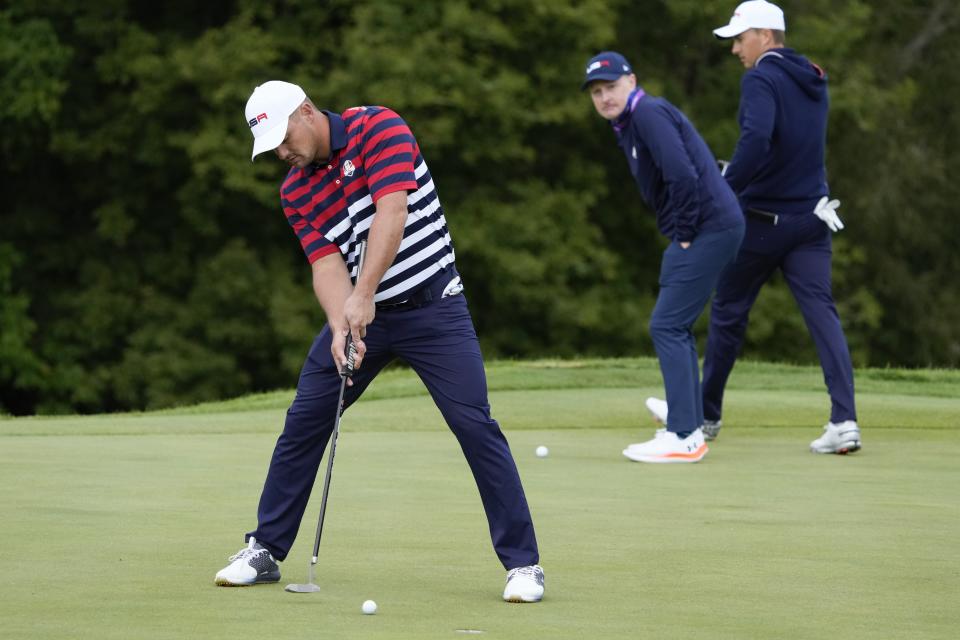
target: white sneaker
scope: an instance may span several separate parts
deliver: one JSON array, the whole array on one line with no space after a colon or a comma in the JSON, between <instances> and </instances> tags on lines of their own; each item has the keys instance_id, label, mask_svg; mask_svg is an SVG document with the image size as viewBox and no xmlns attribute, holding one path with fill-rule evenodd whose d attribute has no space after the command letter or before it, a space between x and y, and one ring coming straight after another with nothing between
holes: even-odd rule
<instances>
[{"instance_id":1,"label":"white sneaker","mask_svg":"<svg viewBox=\"0 0 960 640\"><path fill-rule=\"evenodd\" d=\"M646 406L656 421L666 426L668 414L668 406L666 402L657 398L651 397L645 401ZM705 441L711 441L715 440L722 426L722 420L705 420L701 427Z\"/></svg>"},{"instance_id":2,"label":"white sneaker","mask_svg":"<svg viewBox=\"0 0 960 640\"><path fill-rule=\"evenodd\" d=\"M634 461L652 463L692 463L700 461L708 451L701 429L696 429L687 438L681 439L673 432L658 429L653 439L646 442L629 445L623 452L624 456Z\"/></svg>"},{"instance_id":3,"label":"white sneaker","mask_svg":"<svg viewBox=\"0 0 960 640\"><path fill-rule=\"evenodd\" d=\"M539 565L531 565L512 569L507 573L506 584L503 594L503 599L508 602L525 603L539 602L542 598L544 591L544 571Z\"/></svg>"},{"instance_id":4,"label":"white sneaker","mask_svg":"<svg viewBox=\"0 0 960 640\"><path fill-rule=\"evenodd\" d=\"M861 449L861 439L859 427L855 421L845 421L839 424L828 423L824 427L823 435L809 444L811 451L817 453L830 453L843 454L852 453Z\"/></svg>"},{"instance_id":5,"label":"white sneaker","mask_svg":"<svg viewBox=\"0 0 960 640\"><path fill-rule=\"evenodd\" d=\"M712 441L716 439L722 426L722 420L709 420L705 419L703 424L701 427L706 441Z\"/></svg>"},{"instance_id":6,"label":"white sneaker","mask_svg":"<svg viewBox=\"0 0 960 640\"><path fill-rule=\"evenodd\" d=\"M667 402L653 397L648 397L645 402L646 406L656 421L665 425L667 424L668 408Z\"/></svg>"},{"instance_id":7,"label":"white sneaker","mask_svg":"<svg viewBox=\"0 0 960 640\"><path fill-rule=\"evenodd\" d=\"M248 546L229 558L230 564L215 575L215 584L222 586L247 586L259 583L271 583L280 581L280 569L269 551L257 543L254 537L249 537Z\"/></svg>"}]
</instances>

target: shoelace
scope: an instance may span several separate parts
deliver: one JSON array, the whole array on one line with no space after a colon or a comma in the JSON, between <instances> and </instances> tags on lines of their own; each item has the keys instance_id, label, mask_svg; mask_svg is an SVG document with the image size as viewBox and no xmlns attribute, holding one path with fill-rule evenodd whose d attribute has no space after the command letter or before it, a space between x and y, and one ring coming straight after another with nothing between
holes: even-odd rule
<instances>
[{"instance_id":1,"label":"shoelace","mask_svg":"<svg viewBox=\"0 0 960 640\"><path fill-rule=\"evenodd\" d=\"M228 561L232 562L239 559L245 559L261 553L263 549L254 549L255 539L251 538L248 546L237 553L229 557Z\"/></svg>"},{"instance_id":2,"label":"shoelace","mask_svg":"<svg viewBox=\"0 0 960 640\"><path fill-rule=\"evenodd\" d=\"M506 579L510 580L517 575L521 575L529 577L535 580L538 579L538 569L537 565L532 565L530 566L520 567L510 570Z\"/></svg>"}]
</instances>

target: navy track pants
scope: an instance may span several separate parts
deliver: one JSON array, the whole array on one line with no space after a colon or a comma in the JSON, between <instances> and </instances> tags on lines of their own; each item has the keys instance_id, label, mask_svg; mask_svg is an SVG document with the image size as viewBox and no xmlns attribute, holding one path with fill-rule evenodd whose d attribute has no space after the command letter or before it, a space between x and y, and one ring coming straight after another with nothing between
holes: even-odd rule
<instances>
[{"instance_id":1,"label":"navy track pants","mask_svg":"<svg viewBox=\"0 0 960 640\"><path fill-rule=\"evenodd\" d=\"M745 238L737 258L721 275L713 302L704 363L703 392L704 416L711 420L720 420L725 386L742 346L750 312L762 286L779 268L799 306L816 347L831 401L831 422L837 423L856 419L853 370L849 350L833 298L831 282L832 236L828 227L815 215L807 214L780 215L777 226L748 218Z\"/></svg>"},{"instance_id":2,"label":"navy track pants","mask_svg":"<svg viewBox=\"0 0 960 640\"><path fill-rule=\"evenodd\" d=\"M539 563L539 556L533 523L517 469L506 439L490 412L483 359L467 303L462 294L441 298L438 293L434 302L414 309L380 310L366 331L367 354L345 392L344 407L352 405L382 368L397 357L406 361L423 381L461 447L474 476L487 517L494 549L506 569ZM250 533L280 561L285 558L295 539L333 426L341 380L330 353L331 335L326 326L313 343L301 373L295 398L288 411L284 429L277 441L259 504L257 529Z\"/></svg>"},{"instance_id":3,"label":"navy track pants","mask_svg":"<svg viewBox=\"0 0 960 640\"><path fill-rule=\"evenodd\" d=\"M663 254L659 281L660 291L648 326L661 367L669 413L668 430L679 433L691 432L703 423L703 411L700 386L699 362L692 327L707 305L722 270L735 257L744 232L743 224L733 228L698 235L687 249L672 241Z\"/></svg>"}]
</instances>

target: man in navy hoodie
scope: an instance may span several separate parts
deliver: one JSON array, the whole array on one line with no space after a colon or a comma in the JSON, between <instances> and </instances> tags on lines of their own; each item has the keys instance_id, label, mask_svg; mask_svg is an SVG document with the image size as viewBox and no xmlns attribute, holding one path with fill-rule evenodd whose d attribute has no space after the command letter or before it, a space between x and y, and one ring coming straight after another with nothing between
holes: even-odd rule
<instances>
[{"instance_id":1,"label":"man in navy hoodie","mask_svg":"<svg viewBox=\"0 0 960 640\"><path fill-rule=\"evenodd\" d=\"M658 430L652 440L627 446L623 453L630 460L653 463L698 462L708 451L700 426L704 421L697 351L692 326L705 307L715 287L718 275L734 258L744 234L744 221L734 194L721 176L712 153L687 118L665 99L648 95L640 88L628 62L621 54L607 51L589 60L581 89L587 89L598 113L610 122L642 196L656 216L659 231L671 241L663 254L659 281L660 289L649 327L659 360L671 419L667 429Z\"/></svg>"},{"instance_id":2,"label":"man in navy hoodie","mask_svg":"<svg viewBox=\"0 0 960 640\"><path fill-rule=\"evenodd\" d=\"M861 446L854 399L854 382L850 354L831 291L831 233L844 228L835 211L840 202L829 199L824 160L828 106L827 79L822 69L785 46L785 20L779 7L763 0L753 0L739 4L729 24L713 31L719 39L734 38L732 49L747 70L742 78L739 114L740 138L724 176L739 199L747 219L746 235L736 260L722 274L712 306L704 369L703 398L705 438L712 440L719 431L724 388L743 342L749 312L763 284L779 268L796 300L816 346L832 404L831 415L822 436L810 443L813 452L843 454L857 451Z\"/></svg>"}]
</instances>

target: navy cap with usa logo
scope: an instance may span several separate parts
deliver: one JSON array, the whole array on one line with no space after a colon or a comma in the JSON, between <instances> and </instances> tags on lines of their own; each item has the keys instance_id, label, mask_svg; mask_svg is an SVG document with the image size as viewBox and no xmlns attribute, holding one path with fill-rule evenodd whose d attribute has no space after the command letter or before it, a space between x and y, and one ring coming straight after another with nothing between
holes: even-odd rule
<instances>
[{"instance_id":1,"label":"navy cap with usa logo","mask_svg":"<svg viewBox=\"0 0 960 640\"><path fill-rule=\"evenodd\" d=\"M619 53L611 51L604 51L591 58L588 62L585 71L585 78L581 86L581 90L585 89L592 82L596 80L615 80L621 76L633 73L632 68L624 56Z\"/></svg>"}]
</instances>

